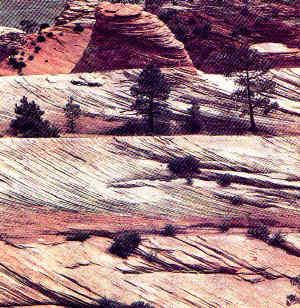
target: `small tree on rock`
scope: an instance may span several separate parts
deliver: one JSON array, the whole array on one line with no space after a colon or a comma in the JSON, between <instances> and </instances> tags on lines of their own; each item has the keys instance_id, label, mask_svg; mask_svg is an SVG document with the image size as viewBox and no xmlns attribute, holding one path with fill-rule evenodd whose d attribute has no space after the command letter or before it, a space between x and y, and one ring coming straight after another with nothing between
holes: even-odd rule
<instances>
[{"instance_id":1,"label":"small tree on rock","mask_svg":"<svg viewBox=\"0 0 300 308\"><path fill-rule=\"evenodd\" d=\"M77 104L73 103L73 98L71 97L66 105L64 109L65 113L66 121L66 125L69 133L75 133L76 129L77 123L76 123L79 118L81 114L81 109L79 104Z\"/></svg>"},{"instance_id":2,"label":"small tree on rock","mask_svg":"<svg viewBox=\"0 0 300 308\"><path fill-rule=\"evenodd\" d=\"M44 112L40 108L34 101L28 102L28 98L24 96L20 101L20 105L16 105L15 110L16 118L11 121L10 126L13 135L28 138L37 138L42 137L46 138L53 137L59 137L59 129L56 127L51 125L49 121L42 119Z\"/></svg>"},{"instance_id":3,"label":"small tree on rock","mask_svg":"<svg viewBox=\"0 0 300 308\"><path fill-rule=\"evenodd\" d=\"M199 133L202 127L200 120L200 115L199 106L196 100L191 102L192 106L187 110L188 114L188 117L186 122L185 123L184 127L188 133Z\"/></svg>"},{"instance_id":4,"label":"small tree on rock","mask_svg":"<svg viewBox=\"0 0 300 308\"><path fill-rule=\"evenodd\" d=\"M109 252L122 258L128 258L138 247L141 242L141 238L139 233L134 231L123 231L115 237L114 241L112 245L109 250Z\"/></svg>"},{"instance_id":5,"label":"small tree on rock","mask_svg":"<svg viewBox=\"0 0 300 308\"><path fill-rule=\"evenodd\" d=\"M168 168L175 176L186 178L188 186L193 184L193 180L192 179L194 175L201 172L200 169L200 164L198 160L192 156L186 156L184 157L177 157L172 159L168 164Z\"/></svg>"},{"instance_id":6,"label":"small tree on rock","mask_svg":"<svg viewBox=\"0 0 300 308\"><path fill-rule=\"evenodd\" d=\"M278 108L278 104L271 101L269 95L273 93L276 85L270 77L266 75L271 67L272 63L255 50L244 47L241 48L229 53L222 55L221 59L219 59L224 68L224 72L226 76L234 76L237 89L232 95L232 97L235 101L244 103L246 107L243 111L244 113L248 113L250 118L250 131L255 132L258 130L255 119L255 110L259 109L266 115L273 110Z\"/></svg>"},{"instance_id":7,"label":"small tree on rock","mask_svg":"<svg viewBox=\"0 0 300 308\"><path fill-rule=\"evenodd\" d=\"M136 99L135 103L133 107L138 113L143 115L147 120L149 132L154 133L155 129L155 120L156 116L161 115L166 107L162 103L163 100L167 100L169 96L170 92L170 85L163 74L160 69L153 64L148 64L143 70L140 74L135 85L133 85L131 89L131 93Z\"/></svg>"}]
</instances>

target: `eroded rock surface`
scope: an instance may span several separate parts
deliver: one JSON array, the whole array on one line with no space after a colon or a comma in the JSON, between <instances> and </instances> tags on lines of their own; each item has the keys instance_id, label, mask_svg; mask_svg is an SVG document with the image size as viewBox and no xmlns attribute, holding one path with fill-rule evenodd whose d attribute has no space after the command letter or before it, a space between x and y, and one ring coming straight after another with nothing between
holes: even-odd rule
<instances>
[{"instance_id":1,"label":"eroded rock surface","mask_svg":"<svg viewBox=\"0 0 300 308\"><path fill-rule=\"evenodd\" d=\"M192 67L192 63L182 43L177 40L167 26L156 16L142 10L142 6L112 4L104 2L97 9L95 26L87 21L81 22L82 31L76 31L75 24L80 21L52 28L46 29L43 34L45 41L39 41L39 35L27 35L27 41L16 60L25 62L26 67L21 70L13 69L5 58L0 65L0 75L29 74L63 73L78 72L91 72L115 69L130 68L140 68L153 61L160 67L171 67L188 66ZM35 51L38 45L39 50ZM47 36L51 32L51 37ZM33 55L33 59L28 58Z\"/></svg>"},{"instance_id":2,"label":"eroded rock surface","mask_svg":"<svg viewBox=\"0 0 300 308\"><path fill-rule=\"evenodd\" d=\"M119 70L102 73L58 75L54 76L47 75L33 76L3 77L0 81L0 93L2 98L0 108L0 134L8 135L7 131L11 120L14 116L15 105L25 95L31 100L35 100L45 112L45 117L65 131L65 121L63 108L71 95L80 106L83 112L78 122L78 134L118 133L113 129L129 122L137 122L141 119L132 108L134 99L130 94L130 88L135 82L140 70ZM234 89L234 81L221 75L206 74L200 71L196 74L189 69L177 68L175 69L163 69L167 79L174 85L167 103L170 114L165 118L161 118L167 122L174 123L175 128L170 131L171 135L182 130L181 126L188 120L188 110L191 106L191 102L195 100L199 104L202 127L201 132L207 134L245 134L249 125L249 117L236 107L244 105L232 101L230 95ZM276 93L272 99L279 104L280 108L266 116L258 112L255 117L261 131L270 134L289 135L298 135L300 131L299 88L299 68L275 70L271 72L277 84ZM98 85L89 87L89 83ZM75 84L81 81L81 85Z\"/></svg>"}]
</instances>

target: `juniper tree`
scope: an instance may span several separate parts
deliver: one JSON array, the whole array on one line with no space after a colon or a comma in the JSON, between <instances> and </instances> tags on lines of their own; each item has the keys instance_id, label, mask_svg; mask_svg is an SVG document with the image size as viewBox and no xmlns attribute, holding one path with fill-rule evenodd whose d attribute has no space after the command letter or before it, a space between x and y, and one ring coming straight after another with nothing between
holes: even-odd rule
<instances>
[{"instance_id":1,"label":"juniper tree","mask_svg":"<svg viewBox=\"0 0 300 308\"><path fill-rule=\"evenodd\" d=\"M243 111L243 113L248 113L250 118L250 131L254 132L258 131L255 119L255 110L258 110L262 112L266 115L278 107L278 104L271 101L270 98L270 94L274 93L276 83L267 74L273 64L258 52L256 50L244 47L234 50L230 53L224 53L220 59L218 59L223 67L225 75L235 77L235 83L237 87L236 91L232 94L232 98L237 102L242 102L246 107Z\"/></svg>"},{"instance_id":2,"label":"juniper tree","mask_svg":"<svg viewBox=\"0 0 300 308\"><path fill-rule=\"evenodd\" d=\"M178 177L185 178L188 185L192 185L193 183L193 176L197 174L201 173L200 168L200 162L194 157L190 155L189 156L181 157L176 157L170 160L168 164L168 168L171 172L173 174L177 176Z\"/></svg>"},{"instance_id":3,"label":"juniper tree","mask_svg":"<svg viewBox=\"0 0 300 308\"><path fill-rule=\"evenodd\" d=\"M170 92L170 84L166 79L164 75L158 67L153 64L148 64L143 70L138 77L136 84L132 86L131 91L132 94L136 99L133 107L138 113L143 115L147 120L147 125L150 132L154 134L155 128L155 123L154 123L156 116L160 115L164 112L165 106L162 101L167 100L169 96Z\"/></svg>"},{"instance_id":4,"label":"juniper tree","mask_svg":"<svg viewBox=\"0 0 300 308\"><path fill-rule=\"evenodd\" d=\"M76 130L77 123L76 123L79 118L81 114L81 109L79 104L77 104L73 103L73 98L71 97L66 105L64 109L65 113L66 120L66 124L69 133L74 133Z\"/></svg>"},{"instance_id":5,"label":"juniper tree","mask_svg":"<svg viewBox=\"0 0 300 308\"><path fill-rule=\"evenodd\" d=\"M201 130L202 126L200 121L200 117L199 106L197 101L193 100L191 103L191 107L187 110L188 116L188 117L184 125L184 128L190 133L197 133Z\"/></svg>"},{"instance_id":6,"label":"juniper tree","mask_svg":"<svg viewBox=\"0 0 300 308\"><path fill-rule=\"evenodd\" d=\"M59 130L56 126L51 125L49 121L42 119L44 112L40 108L34 101L28 102L28 98L24 96L20 101L20 105L16 104L15 110L16 118L11 121L10 125L10 129L13 135L28 138L32 138L45 137L43 138L52 137L59 137Z\"/></svg>"}]
</instances>

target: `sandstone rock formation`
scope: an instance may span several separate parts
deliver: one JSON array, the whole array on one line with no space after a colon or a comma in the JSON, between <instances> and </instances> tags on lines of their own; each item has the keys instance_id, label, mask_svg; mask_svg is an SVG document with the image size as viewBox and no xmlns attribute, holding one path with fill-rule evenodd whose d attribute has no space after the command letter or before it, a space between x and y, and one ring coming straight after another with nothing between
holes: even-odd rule
<instances>
[{"instance_id":1,"label":"sandstone rock formation","mask_svg":"<svg viewBox=\"0 0 300 308\"><path fill-rule=\"evenodd\" d=\"M63 307L90 307L99 299L105 297L128 304L141 299L159 308L208 306L263 307L284 306L289 294L299 295L299 287L292 281L299 273L299 200L299 142L296 138L226 137L191 136L187 137L142 137L44 140L0 139L1 170L0 205L0 263L1 281L0 306L17 306L57 305ZM108 253L114 233L125 229L138 230L142 235L142 243L136 252L125 261ZM171 175L167 168L167 161L174 155L179 156L192 154L200 160L202 172L195 177L193 186L186 185L186 181ZM286 246L274 247L260 240L249 238L245 233L245 229L232 229L226 234L216 228L222 221L230 226L255 226L262 223L268 225L273 234L281 230ZM232 185L222 188L214 181L217 174L230 173L233 177ZM167 222L177 226L178 233L173 237L160 236L160 232ZM91 236L86 241L67 240L67 235L83 234ZM232 204L232 196L240 196L243 204Z\"/></svg>"},{"instance_id":2,"label":"sandstone rock formation","mask_svg":"<svg viewBox=\"0 0 300 308\"><path fill-rule=\"evenodd\" d=\"M153 61L161 67L193 66L187 54L182 43L178 42L168 28L155 16L142 10L141 6L134 5L112 4L105 2L100 4L96 11L96 24L92 35L90 44L78 65L74 68L73 72L86 71L95 62L97 66L107 70L112 69L132 68L143 67L148 63Z\"/></svg>"},{"instance_id":3,"label":"sandstone rock formation","mask_svg":"<svg viewBox=\"0 0 300 308\"><path fill-rule=\"evenodd\" d=\"M142 10L140 6L103 3L98 8L96 14L96 25L92 26L89 22L81 24L84 28L84 32L74 32L75 23L47 29L44 34L46 41L39 42L39 35L33 35L27 36L27 42L21 50L22 56L16 57L24 59L26 66L21 73L26 75L33 74L83 72L90 72L117 69L144 67L148 63L154 61L161 67L169 67L188 66L192 67L192 63L181 42L177 41L169 29L155 16ZM19 73L8 65L7 60L3 60L0 66L0 75L11 75ZM50 37L46 36L50 31L54 35ZM38 52L34 49L38 46L42 49ZM35 59L28 60L31 55Z\"/></svg>"},{"instance_id":4,"label":"sandstone rock formation","mask_svg":"<svg viewBox=\"0 0 300 308\"><path fill-rule=\"evenodd\" d=\"M218 53L222 52L226 52L226 47L234 45L264 43L270 42L283 44L292 49L297 47L299 51L295 54L294 49L284 54L276 54L277 67L299 67L300 63L299 47L300 45L300 29L297 20L299 5L294 1L290 3L283 1L266 1L257 0L249 2L249 12L244 14L241 11L244 3L240 1L218 1L212 0L204 1L200 0L186 1L176 1L175 5L170 0L162 1L162 5L150 8L152 12L157 13L184 44L195 66L199 69L209 72L216 72L220 71L218 64L215 60ZM209 33L201 31L206 24L210 24L211 26Z\"/></svg>"},{"instance_id":5,"label":"sandstone rock formation","mask_svg":"<svg viewBox=\"0 0 300 308\"><path fill-rule=\"evenodd\" d=\"M10 120L14 117L14 106L25 95L31 100L35 100L45 112L45 117L65 131L65 121L63 108L71 95L80 106L83 112L78 123L78 134L113 134L112 129L140 119L132 108L134 99L130 94L130 88L136 80L139 70L118 70L108 72L60 75L22 76L2 77L0 81L0 94L2 103L0 107L0 134L6 135ZM181 125L187 120L188 112L192 101L199 102L203 134L239 134L244 133L248 124L248 118L236 107L243 106L232 101L230 95L235 87L232 79L219 75L208 74L198 71L196 75L187 68L161 69L166 74L166 78L173 84L168 104L170 113L165 121L173 121ZM266 116L261 113L256 113L256 119L261 130L270 134L289 135L299 135L300 129L299 95L299 69L280 69L271 72L277 84L277 92L272 99L279 104L280 108ZM84 85L76 85L76 81L80 82ZM98 84L92 87L88 83Z\"/></svg>"}]
</instances>

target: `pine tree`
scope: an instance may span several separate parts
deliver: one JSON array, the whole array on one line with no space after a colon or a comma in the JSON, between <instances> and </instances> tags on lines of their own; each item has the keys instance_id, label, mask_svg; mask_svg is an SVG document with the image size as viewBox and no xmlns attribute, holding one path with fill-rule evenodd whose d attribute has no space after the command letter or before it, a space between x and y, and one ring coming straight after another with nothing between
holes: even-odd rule
<instances>
[{"instance_id":1,"label":"pine tree","mask_svg":"<svg viewBox=\"0 0 300 308\"><path fill-rule=\"evenodd\" d=\"M278 108L278 104L271 101L269 96L274 92L276 84L267 74L271 67L272 63L255 50L247 47L242 47L232 52L224 54L221 59L218 59L223 67L225 76L234 76L237 89L232 95L232 97L237 103L242 102L247 108L243 111L248 113L250 118L250 131L255 132L258 130L255 120L255 110L261 111L266 115L271 111Z\"/></svg>"},{"instance_id":2,"label":"pine tree","mask_svg":"<svg viewBox=\"0 0 300 308\"><path fill-rule=\"evenodd\" d=\"M51 125L49 121L41 119L44 113L40 108L34 101L28 102L28 98L24 96L20 101L20 105L16 105L15 110L16 118L11 121L10 126L13 135L28 138L37 138L42 137L46 138L51 137L59 137L59 129L56 127Z\"/></svg>"},{"instance_id":3,"label":"pine tree","mask_svg":"<svg viewBox=\"0 0 300 308\"><path fill-rule=\"evenodd\" d=\"M140 114L141 114L147 118L148 128L151 133L154 133L155 129L155 117L161 115L164 111L165 107L162 101L167 100L169 96L171 87L169 83L160 69L153 64L148 64L143 70L140 74L135 85L133 85L131 89L131 93L136 99L135 103L132 107Z\"/></svg>"},{"instance_id":4,"label":"pine tree","mask_svg":"<svg viewBox=\"0 0 300 308\"><path fill-rule=\"evenodd\" d=\"M81 114L81 109L79 104L77 104L73 103L73 98L71 97L66 105L64 109L65 113L66 120L66 124L69 133L74 133L76 129L77 124L76 122L79 118Z\"/></svg>"}]
</instances>

